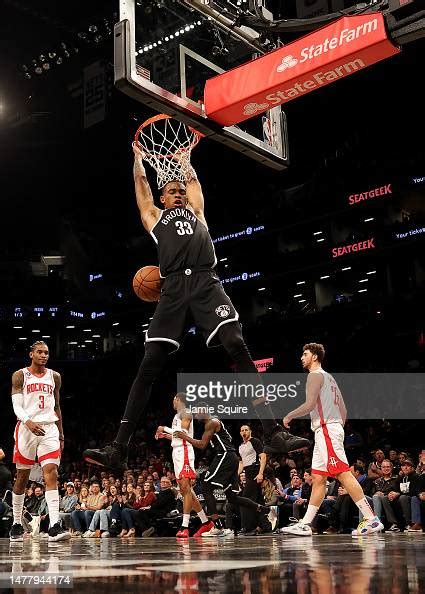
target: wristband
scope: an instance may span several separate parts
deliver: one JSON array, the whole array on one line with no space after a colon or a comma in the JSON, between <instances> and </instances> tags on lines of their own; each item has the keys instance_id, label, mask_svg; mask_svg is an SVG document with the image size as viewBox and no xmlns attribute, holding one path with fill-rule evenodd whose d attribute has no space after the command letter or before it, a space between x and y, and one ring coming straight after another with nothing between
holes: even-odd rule
<instances>
[{"instance_id":1,"label":"wristband","mask_svg":"<svg viewBox=\"0 0 425 594\"><path fill-rule=\"evenodd\" d=\"M170 435L174 434L173 433L173 429L170 428L166 426L164 426L164 433L166 433Z\"/></svg>"}]
</instances>

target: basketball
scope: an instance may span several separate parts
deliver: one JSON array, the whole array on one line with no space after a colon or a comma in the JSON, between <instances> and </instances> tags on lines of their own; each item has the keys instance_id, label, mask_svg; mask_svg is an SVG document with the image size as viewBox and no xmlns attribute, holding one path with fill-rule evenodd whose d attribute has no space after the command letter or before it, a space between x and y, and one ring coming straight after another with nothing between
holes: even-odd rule
<instances>
[{"instance_id":1,"label":"basketball","mask_svg":"<svg viewBox=\"0 0 425 594\"><path fill-rule=\"evenodd\" d=\"M133 281L133 288L137 296L142 300L148 302L155 302L159 300L160 294L160 283L159 266L145 266L138 270L134 276Z\"/></svg>"}]
</instances>

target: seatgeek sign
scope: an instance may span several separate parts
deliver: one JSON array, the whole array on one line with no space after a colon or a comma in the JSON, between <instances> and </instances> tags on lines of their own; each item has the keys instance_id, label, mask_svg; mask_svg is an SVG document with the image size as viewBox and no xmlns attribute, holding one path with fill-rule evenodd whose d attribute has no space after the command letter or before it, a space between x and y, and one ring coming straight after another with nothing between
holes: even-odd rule
<instances>
[{"instance_id":1,"label":"seatgeek sign","mask_svg":"<svg viewBox=\"0 0 425 594\"><path fill-rule=\"evenodd\" d=\"M208 117L224 126L236 124L336 81L400 52L387 37L383 15L379 13L343 17L324 27L291 43L250 62L207 80L204 94L205 110Z\"/></svg>"},{"instance_id":2,"label":"seatgeek sign","mask_svg":"<svg viewBox=\"0 0 425 594\"><path fill-rule=\"evenodd\" d=\"M392 194L392 183L382 186L364 191L357 194L352 194L348 196L348 201L349 205L354 205L368 200L385 196Z\"/></svg>"}]
</instances>

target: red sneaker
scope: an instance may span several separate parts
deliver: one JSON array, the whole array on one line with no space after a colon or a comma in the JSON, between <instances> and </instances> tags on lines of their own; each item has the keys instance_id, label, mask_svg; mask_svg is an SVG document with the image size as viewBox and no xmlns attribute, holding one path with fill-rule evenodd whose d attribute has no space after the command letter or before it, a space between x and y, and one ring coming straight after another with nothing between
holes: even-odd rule
<instances>
[{"instance_id":1,"label":"red sneaker","mask_svg":"<svg viewBox=\"0 0 425 594\"><path fill-rule=\"evenodd\" d=\"M181 528L178 532L177 531L176 538L189 538L189 532L188 528Z\"/></svg>"},{"instance_id":2,"label":"red sneaker","mask_svg":"<svg viewBox=\"0 0 425 594\"><path fill-rule=\"evenodd\" d=\"M197 530L193 536L196 537L198 537L202 535L203 533L208 532L214 528L215 526L213 522L211 521L201 525L201 527Z\"/></svg>"}]
</instances>

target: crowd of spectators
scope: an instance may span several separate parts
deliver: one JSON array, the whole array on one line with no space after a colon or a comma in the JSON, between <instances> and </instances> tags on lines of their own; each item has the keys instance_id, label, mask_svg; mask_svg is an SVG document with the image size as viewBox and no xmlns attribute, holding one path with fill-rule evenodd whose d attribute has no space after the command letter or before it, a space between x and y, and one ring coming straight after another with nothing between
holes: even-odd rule
<instances>
[{"instance_id":1,"label":"crowd of spectators","mask_svg":"<svg viewBox=\"0 0 425 594\"><path fill-rule=\"evenodd\" d=\"M149 432L146 428L136 435L129 461L129 470L120 475L65 457L60 469L61 518L74 537L128 538L135 536L170 535L173 528L178 528L182 505L177 482L173 471L170 445L147 438ZM345 444L353 475L357 478L376 513L390 532L409 532L422 533L425 508L425 450L399 447L403 434L400 425L392 426L388 421L362 426L361 422L346 424ZM260 482L259 500L279 510L278 522L273 526L259 514L257 522L244 519L244 512L224 504L225 496L218 490L214 493L220 504L222 534L260 534L278 530L304 515L311 492L311 449L289 455L268 457ZM348 533L358 522L358 510L339 482L329 478L326 495L313 526L313 531L327 534ZM26 494L24 506L31 516L39 517L37 526L42 536L48 530L48 514L40 470L36 465L32 472ZM208 452L202 452L197 457L196 470L198 477L208 469ZM307 422L298 420L297 433L312 438ZM243 443L238 435L241 423L229 423L236 444ZM240 467L240 488L247 491L247 473ZM176 523L169 522L165 531L161 527L161 520L176 518ZM203 499L198 482L194 480L194 489L202 503ZM147 426L157 426L157 420L150 418ZM93 445L100 443L104 438L99 434ZM254 434L260 435L257 426L253 423ZM193 524L198 521L195 515L191 520ZM373 447L372 442L380 446Z\"/></svg>"}]
</instances>

